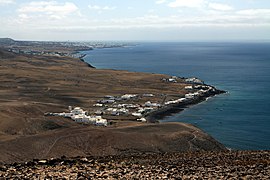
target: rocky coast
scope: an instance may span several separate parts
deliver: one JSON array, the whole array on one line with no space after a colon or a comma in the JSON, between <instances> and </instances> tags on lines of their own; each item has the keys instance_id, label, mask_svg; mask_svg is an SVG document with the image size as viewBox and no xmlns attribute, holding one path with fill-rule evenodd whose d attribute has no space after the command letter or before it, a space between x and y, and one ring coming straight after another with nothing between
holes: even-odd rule
<instances>
[{"instance_id":1,"label":"rocky coast","mask_svg":"<svg viewBox=\"0 0 270 180\"><path fill-rule=\"evenodd\" d=\"M178 113L182 111L186 108L188 108L192 106L202 102L214 96L225 93L227 91L215 89L217 90L215 92L211 92L202 96L196 98L186 102L182 103L178 103L170 105L165 106L153 112L149 113L149 115L147 115L147 119L148 121L153 123L162 122L162 119L167 116L170 116L174 114Z\"/></svg>"}]
</instances>

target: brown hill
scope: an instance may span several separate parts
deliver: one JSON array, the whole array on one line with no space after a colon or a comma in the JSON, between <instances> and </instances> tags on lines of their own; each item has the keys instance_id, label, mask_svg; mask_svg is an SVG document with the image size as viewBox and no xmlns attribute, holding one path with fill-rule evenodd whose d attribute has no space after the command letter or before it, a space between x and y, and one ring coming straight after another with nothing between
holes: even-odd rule
<instances>
[{"instance_id":1,"label":"brown hill","mask_svg":"<svg viewBox=\"0 0 270 180\"><path fill-rule=\"evenodd\" d=\"M114 95L151 93L156 94L155 101L160 102L164 101L164 98L176 97L185 93L185 83L167 83L160 80L169 77L165 75L129 72L125 71L105 70L90 68L87 64L77 59L65 57L20 55L0 50L0 146L0 162L24 161L34 158L43 158L56 157L62 155L72 156L81 155L103 155L127 153L144 152L188 151L205 150L224 150L224 147L206 134L195 128L190 125L180 123L172 124L144 124L136 122L129 116L116 119L109 121L114 124L106 128L89 126L78 124L69 119L57 117L49 117L43 115L47 112L61 112L66 111L67 106L80 106L89 111L94 112L93 104L106 95ZM141 103L139 100L135 103Z\"/></svg>"}]
</instances>

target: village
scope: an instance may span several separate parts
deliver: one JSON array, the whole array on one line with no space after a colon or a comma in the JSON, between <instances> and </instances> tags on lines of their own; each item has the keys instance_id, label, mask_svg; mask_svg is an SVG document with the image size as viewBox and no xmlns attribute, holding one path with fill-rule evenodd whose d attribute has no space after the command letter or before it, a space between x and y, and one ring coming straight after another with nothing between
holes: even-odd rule
<instances>
[{"instance_id":1,"label":"village","mask_svg":"<svg viewBox=\"0 0 270 180\"><path fill-rule=\"evenodd\" d=\"M31 50L27 50L29 49L25 50L16 48L11 48L7 50L10 52L12 52L18 54L34 55L41 56L50 56L67 57L78 58L82 58L86 55L73 52L75 53L70 52L56 51L45 51Z\"/></svg>"},{"instance_id":2,"label":"village","mask_svg":"<svg viewBox=\"0 0 270 180\"><path fill-rule=\"evenodd\" d=\"M215 94L216 89L213 86L205 85L203 81L197 78L184 78L184 82L186 85L184 88L186 94L180 95L153 94L152 93L138 94L126 94L115 96L110 95L106 95L101 99L96 102L92 107L90 111L85 111L83 108L79 107L72 108L70 105L68 108L69 112L53 113L45 113L46 116L58 116L71 119L78 123L89 124L100 126L107 126L111 123L116 121L127 120L142 122L144 123L147 122L147 116L151 113L165 107L172 106L178 106L182 104L192 104L193 101L199 98L211 96L211 94ZM170 77L172 78L164 79L160 79L165 83L182 83L183 79L175 76ZM181 79L180 82L177 80Z\"/></svg>"},{"instance_id":3,"label":"village","mask_svg":"<svg viewBox=\"0 0 270 180\"><path fill-rule=\"evenodd\" d=\"M77 52L87 51L95 49L108 48L112 48L128 46L132 45L131 43L115 42L60 42L53 42L47 41L49 42L37 41L19 41L8 38L0 38L0 47L4 48L11 52L18 54L34 55L39 56L51 56L64 57L81 58L85 55L83 55Z\"/></svg>"}]
</instances>

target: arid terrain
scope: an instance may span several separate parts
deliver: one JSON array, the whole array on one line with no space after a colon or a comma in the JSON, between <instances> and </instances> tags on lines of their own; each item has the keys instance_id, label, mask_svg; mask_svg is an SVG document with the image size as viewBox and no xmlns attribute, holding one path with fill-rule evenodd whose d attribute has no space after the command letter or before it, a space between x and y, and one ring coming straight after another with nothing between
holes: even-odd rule
<instances>
[{"instance_id":1,"label":"arid terrain","mask_svg":"<svg viewBox=\"0 0 270 180\"><path fill-rule=\"evenodd\" d=\"M129 154L141 152L176 152L206 150L225 150L225 147L197 128L183 123L147 123L137 122L133 115L125 115L117 117L108 115L104 117L109 121L109 127L99 127L77 123L67 118L43 115L47 112L60 112L67 111L68 106L79 106L94 114L96 110L95 103L106 95L120 96L124 94L139 94L150 93L155 95L150 101L161 103L168 99L178 98L188 92L183 88L187 85L185 82L173 83L161 81L169 76L157 74L138 73L110 70L99 70L92 68L81 60L67 57L43 56L37 56L17 54L1 50L0 55L0 142L0 162L5 163L30 160L34 158L47 158L63 156L110 155ZM130 100L135 103L143 103L147 101L148 97Z\"/></svg>"},{"instance_id":2,"label":"arid terrain","mask_svg":"<svg viewBox=\"0 0 270 180\"><path fill-rule=\"evenodd\" d=\"M185 88L188 84L179 78L177 83L163 81L171 77L166 75L110 70L100 70L93 68L81 60L68 57L44 56L37 56L22 54L17 54L0 49L0 170L0 178L8 179L13 178L34 178L39 179L52 178L75 179L96 178L107 179L198 179L202 178L219 179L269 179L269 151L230 151L210 136L194 126L183 123L158 123L158 119L171 113L177 112L188 106L204 100L206 96L178 106L165 106L151 113L146 117L149 122L139 122L131 114L118 116L102 115L108 120L109 126L103 127L78 123L69 118L54 116L45 116L49 112L67 112L68 105L73 107L80 106L91 114L95 113L100 107L92 106L108 95L118 97L125 94L138 94L137 98L120 102L122 103L143 104L147 101L163 104L166 102L181 98L190 91ZM145 93L155 95L152 97L143 97Z\"/></svg>"},{"instance_id":3,"label":"arid terrain","mask_svg":"<svg viewBox=\"0 0 270 180\"><path fill-rule=\"evenodd\" d=\"M2 166L0 166L0 177L9 179L10 178L26 179L30 178L39 179L57 179L61 177L63 179L244 179L256 179L265 180L270 178L270 151L234 151L232 152L211 152L173 153L153 154L149 153L139 154L131 156L117 156L95 157L85 157L69 158L63 157L58 159L42 160L36 160L22 164L18 163Z\"/></svg>"}]
</instances>

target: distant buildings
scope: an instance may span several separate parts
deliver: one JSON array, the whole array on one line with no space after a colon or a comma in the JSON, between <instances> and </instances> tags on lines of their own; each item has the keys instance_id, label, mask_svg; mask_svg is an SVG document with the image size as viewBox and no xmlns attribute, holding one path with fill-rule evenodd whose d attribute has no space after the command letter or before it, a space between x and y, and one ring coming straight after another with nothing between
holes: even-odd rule
<instances>
[{"instance_id":1,"label":"distant buildings","mask_svg":"<svg viewBox=\"0 0 270 180\"><path fill-rule=\"evenodd\" d=\"M65 112L61 113L47 113L44 115L59 116L67 118L70 118L76 122L80 123L93 124L99 126L107 126L108 124L107 120L102 118L101 116L88 116L88 112L83 110L83 109L79 107L75 107L73 110L70 106L69 108L70 112L68 113Z\"/></svg>"},{"instance_id":2,"label":"distant buildings","mask_svg":"<svg viewBox=\"0 0 270 180\"><path fill-rule=\"evenodd\" d=\"M185 82L193 84L204 84L204 81L201 80L197 78L193 77L194 78L189 78L185 79Z\"/></svg>"},{"instance_id":3,"label":"distant buildings","mask_svg":"<svg viewBox=\"0 0 270 180\"><path fill-rule=\"evenodd\" d=\"M181 94L179 99L172 98L168 101L165 100L171 95L166 96L162 95L161 97L164 97L162 103L152 102L150 101L157 101L156 95L152 94L127 94L116 96L107 95L103 97L103 99L97 101L97 103L93 105L94 109L93 115L88 115L88 112L79 107L75 107L74 110L70 105L69 112L57 113L50 113L46 115L60 116L70 118L76 122L81 123L98 125L99 126L108 126L108 121L101 116L114 119L116 119L111 116L120 116L119 119L127 119L131 118L141 122L147 122L146 117L152 112L161 108L171 105L177 105L189 103L202 97L207 96L216 91L214 87L206 85L200 80L196 78L189 78L189 82L192 82L192 84L184 87L187 92L186 94ZM177 82L181 84L181 81Z\"/></svg>"}]
</instances>

